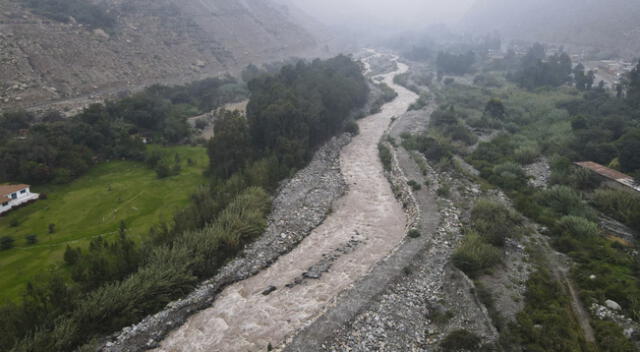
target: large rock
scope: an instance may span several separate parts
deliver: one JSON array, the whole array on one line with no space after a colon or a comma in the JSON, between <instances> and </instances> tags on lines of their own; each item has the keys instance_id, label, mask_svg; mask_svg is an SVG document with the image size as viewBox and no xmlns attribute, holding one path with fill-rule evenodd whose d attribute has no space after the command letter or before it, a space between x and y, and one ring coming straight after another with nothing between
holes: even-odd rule
<instances>
[{"instance_id":1,"label":"large rock","mask_svg":"<svg viewBox=\"0 0 640 352\"><path fill-rule=\"evenodd\" d=\"M606 299L605 304L608 308L616 311L620 311L622 309L620 305L616 302L612 300L607 300Z\"/></svg>"}]
</instances>

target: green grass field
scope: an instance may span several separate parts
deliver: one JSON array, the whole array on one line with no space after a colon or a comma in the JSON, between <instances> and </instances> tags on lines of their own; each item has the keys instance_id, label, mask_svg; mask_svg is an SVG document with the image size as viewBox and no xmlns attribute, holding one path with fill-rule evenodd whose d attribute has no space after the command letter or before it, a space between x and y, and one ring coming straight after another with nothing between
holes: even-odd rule
<instances>
[{"instance_id":1,"label":"green grass field","mask_svg":"<svg viewBox=\"0 0 640 352\"><path fill-rule=\"evenodd\" d=\"M122 161L113 161L96 166L88 173L70 184L57 186L34 187L31 191L48 194L48 199L39 201L10 213L0 219L0 236L10 236L14 238L16 247L10 250L0 251L0 300L17 299L25 284L39 273L61 262L66 246L86 246L92 237L101 236L108 238L116 235L121 221L125 221L131 235L138 239L147 234L150 227L161 222L170 220L174 213L188 204L191 194L201 185L207 182L203 174L208 162L205 148L195 147L173 147L164 149L173 157L176 152L181 156L182 171L179 175L159 180L155 172L141 163ZM28 245L24 236L37 234L38 244ZM50 223L55 224L56 230L52 235L47 232ZM15 219L20 225L11 227ZM187 159L194 161L189 166Z\"/></svg>"}]
</instances>

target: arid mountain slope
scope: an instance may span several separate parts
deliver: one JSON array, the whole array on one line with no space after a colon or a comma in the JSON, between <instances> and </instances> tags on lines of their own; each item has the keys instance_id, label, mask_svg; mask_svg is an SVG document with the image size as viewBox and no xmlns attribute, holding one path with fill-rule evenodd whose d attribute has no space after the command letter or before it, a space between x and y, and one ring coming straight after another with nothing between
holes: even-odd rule
<instances>
[{"instance_id":1,"label":"arid mountain slope","mask_svg":"<svg viewBox=\"0 0 640 352\"><path fill-rule=\"evenodd\" d=\"M470 10L464 22L468 29L475 31L499 31L505 38L568 44L603 49L629 56L637 55L640 49L640 2L636 0L493 0L478 0L474 7Z\"/></svg>"},{"instance_id":2,"label":"arid mountain slope","mask_svg":"<svg viewBox=\"0 0 640 352\"><path fill-rule=\"evenodd\" d=\"M238 70L250 63L260 63L293 56L303 56L318 49L318 40L307 30L299 26L286 8L264 0L91 0L106 7L109 14L117 19L113 30L91 29L72 20L68 23L57 22L35 14L22 5L24 0L0 0L0 108L29 106L91 94L104 95L157 82L179 82Z\"/></svg>"}]
</instances>

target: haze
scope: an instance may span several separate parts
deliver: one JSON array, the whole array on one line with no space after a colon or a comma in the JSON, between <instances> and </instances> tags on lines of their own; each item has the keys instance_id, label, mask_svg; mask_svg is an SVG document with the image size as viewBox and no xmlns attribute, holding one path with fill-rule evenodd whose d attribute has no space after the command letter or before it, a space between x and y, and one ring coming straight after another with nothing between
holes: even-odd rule
<instances>
[{"instance_id":1,"label":"haze","mask_svg":"<svg viewBox=\"0 0 640 352\"><path fill-rule=\"evenodd\" d=\"M359 25L368 24L387 26L392 26L402 29L418 25L427 25L437 23L456 23L470 7L475 0L456 0L452 1L434 0L306 0L288 0L290 2L329 25L345 25L350 23Z\"/></svg>"}]
</instances>

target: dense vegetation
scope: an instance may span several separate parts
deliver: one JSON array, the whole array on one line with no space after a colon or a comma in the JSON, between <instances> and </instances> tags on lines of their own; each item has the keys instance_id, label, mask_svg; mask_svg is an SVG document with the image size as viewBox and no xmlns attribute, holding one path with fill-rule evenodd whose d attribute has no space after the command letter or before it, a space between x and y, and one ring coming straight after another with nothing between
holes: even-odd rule
<instances>
[{"instance_id":1,"label":"dense vegetation","mask_svg":"<svg viewBox=\"0 0 640 352\"><path fill-rule=\"evenodd\" d=\"M285 175L308 162L316 148L345 127L353 110L366 102L368 87L358 64L343 55L326 61L316 60L309 64L302 62L295 65L284 66L278 75L261 76L249 82L251 100L248 106L247 117L230 115L216 122L216 137L211 141L210 152L212 170L222 177L227 177L252 161L262 159L275 161L270 163L274 172ZM234 150L233 155L222 155L220 151ZM218 163L225 166L221 168L215 168Z\"/></svg>"},{"instance_id":2,"label":"dense vegetation","mask_svg":"<svg viewBox=\"0 0 640 352\"><path fill-rule=\"evenodd\" d=\"M597 223L602 215L610 216L635 229L640 229L640 198L637 194L606 188L593 173L573 166L572 161L592 160L631 174L638 174L640 149L639 119L640 63L618 88L611 92L601 84L593 86L593 73L586 72L581 64L573 67L568 55L561 53L546 57L543 48L535 45L524 58L509 57L476 76L473 86L457 84L443 85L435 94L440 107L432 116L429 132L419 136L405 136L404 145L422 152L437 166L465 172L452 156L458 154L480 171L479 180L500 188L508 195L519 212L548 229L546 233L556 250L566 253L575 262L570 275L586 309L610 299L619 303L625 316L640 322L640 259L628 240L606 235ZM497 324L501 331L503 348L510 351L512 345L521 346L530 351L635 351L634 346L615 323L592 317L591 324L596 334L596 345L587 344L570 305L570 297L547 268L548 262L533 255L537 270L528 280L524 309L517 317L516 325ZM473 215L462 244L453 257L454 263L473 278L489 272L501 259L500 243L510 231L495 227L511 217L494 217L502 212L493 210L479 218ZM523 167L538 161L543 157L549 161L552 172L548 189L535 188L530 185ZM488 141L477 143L465 135L491 135ZM476 221L486 216L489 227L477 226ZM485 204L480 205L487 209L493 208Z\"/></svg>"},{"instance_id":3,"label":"dense vegetation","mask_svg":"<svg viewBox=\"0 0 640 352\"><path fill-rule=\"evenodd\" d=\"M520 68L513 75L512 79L522 87L528 89L532 89L544 86L550 86L557 87L563 85L571 80L572 64L570 57L564 52L547 57L544 47L540 44L535 44L521 60ZM576 77L580 83L581 87L586 89L586 78L581 76L578 68ZM581 73L584 75L584 68Z\"/></svg>"},{"instance_id":4,"label":"dense vegetation","mask_svg":"<svg viewBox=\"0 0 640 352\"><path fill-rule=\"evenodd\" d=\"M215 78L196 82L183 86L167 87L157 85L126 98L101 104L93 104L77 115L70 118L63 118L58 112L50 112L38 117L24 111L6 112L0 116L0 182L19 182L33 184L66 183L81 175L98 162L115 159L145 160L145 148L143 140L158 144L173 144L185 141L191 134L187 118L218 107L223 104L246 96L246 92L231 78L219 79Z\"/></svg>"},{"instance_id":5,"label":"dense vegetation","mask_svg":"<svg viewBox=\"0 0 640 352\"><path fill-rule=\"evenodd\" d=\"M103 6L97 5L88 0L24 0L24 4L38 14L56 21L67 23L71 21L71 16L77 22L92 28L101 28L109 31L114 29L116 22L116 17Z\"/></svg>"},{"instance_id":6,"label":"dense vegetation","mask_svg":"<svg viewBox=\"0 0 640 352\"><path fill-rule=\"evenodd\" d=\"M226 262L263 231L270 208L269 191L276 189L279 181L306 163L320 143L342 131L351 110L362 105L367 98L367 86L359 65L341 56L330 60L286 66L276 75L258 78L249 84L252 96L247 118L227 112L217 124L216 136L209 145L211 186L202 188L192 196L192 204L175 214L172 222L154 226L144 241L134 242L125 223L121 225L114 241L98 237L86 248L69 247L64 254L64 263L28 284L20 302L0 306L0 349L18 351L70 351L96 337L110 333L161 308L167 303L191 290L202 279L210 277ZM239 153L234 161L223 157L228 153Z\"/></svg>"}]
</instances>

